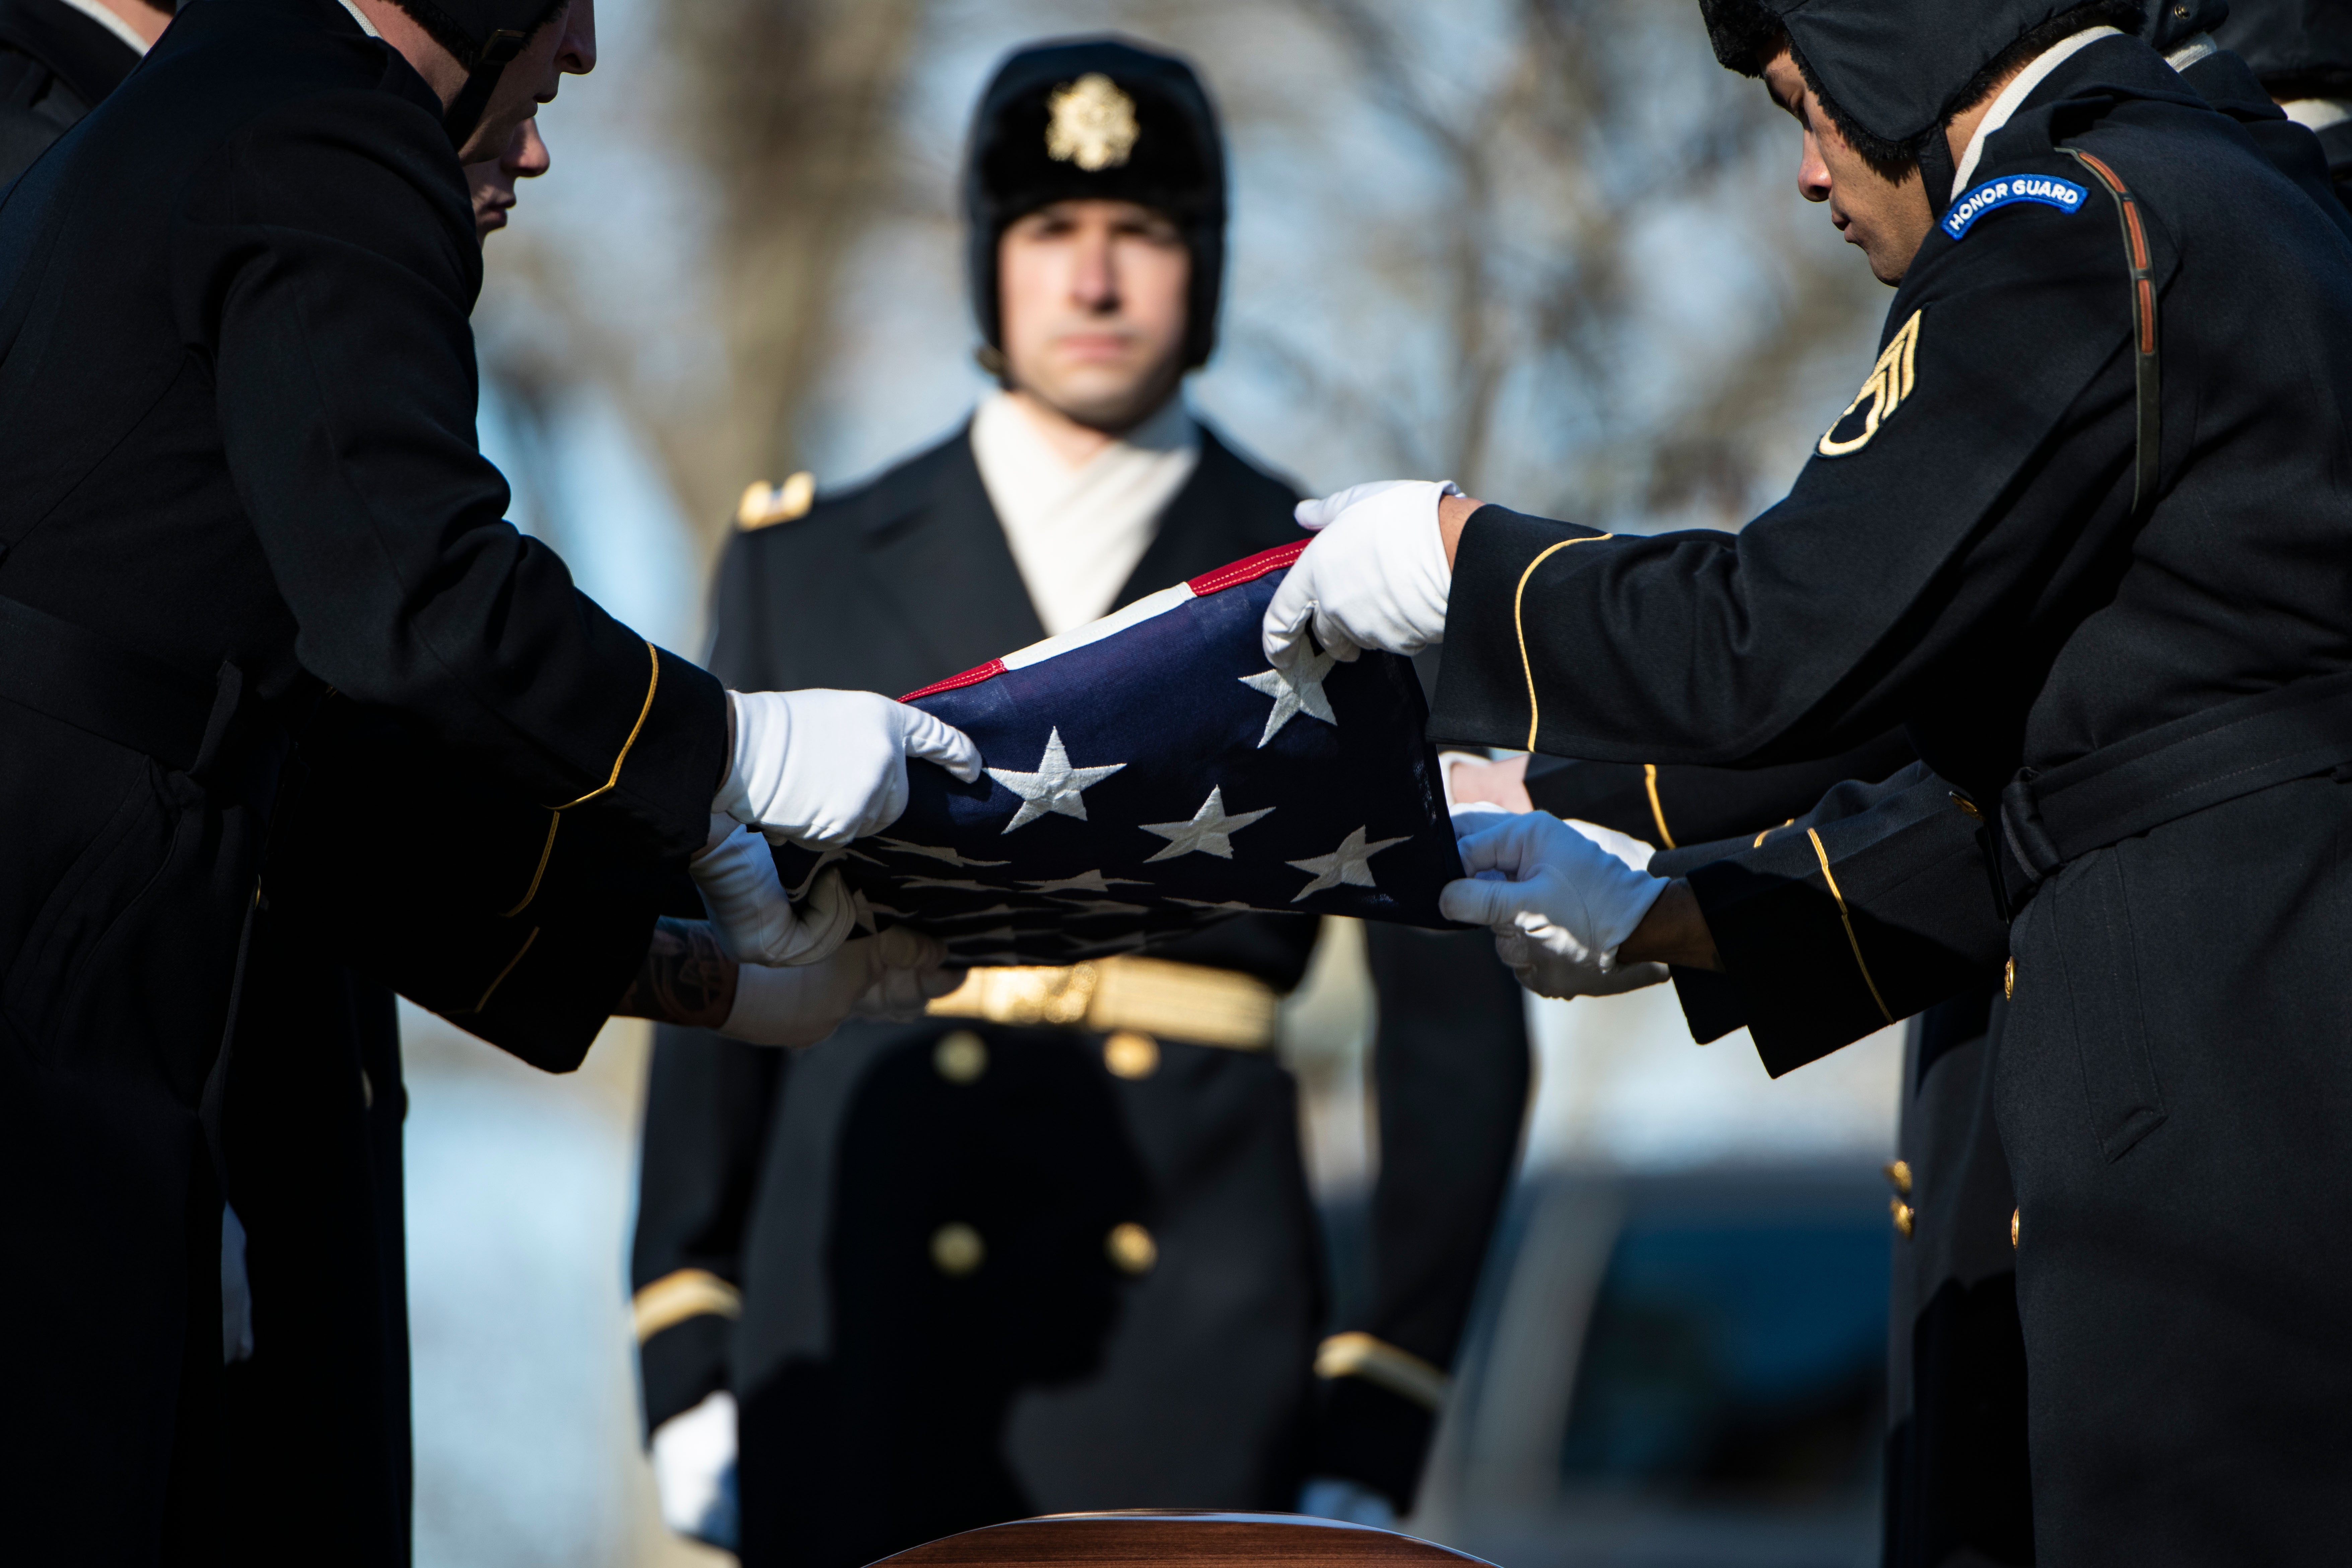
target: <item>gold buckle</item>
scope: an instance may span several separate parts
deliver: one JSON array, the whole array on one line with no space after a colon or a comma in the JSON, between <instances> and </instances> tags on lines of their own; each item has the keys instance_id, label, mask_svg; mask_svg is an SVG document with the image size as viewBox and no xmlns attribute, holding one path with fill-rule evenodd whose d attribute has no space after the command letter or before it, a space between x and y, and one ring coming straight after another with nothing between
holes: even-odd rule
<instances>
[{"instance_id":1,"label":"gold buckle","mask_svg":"<svg viewBox=\"0 0 2352 1568\"><path fill-rule=\"evenodd\" d=\"M1099 1032L1131 1030L1165 1038L1241 1050L1263 1050L1274 1044L1280 1000L1273 989L1253 977L1210 967L1143 957L1119 956L1065 967L987 967L971 968L957 990L927 1005L929 1016L971 1019L1011 1026L1085 1029Z\"/></svg>"}]
</instances>

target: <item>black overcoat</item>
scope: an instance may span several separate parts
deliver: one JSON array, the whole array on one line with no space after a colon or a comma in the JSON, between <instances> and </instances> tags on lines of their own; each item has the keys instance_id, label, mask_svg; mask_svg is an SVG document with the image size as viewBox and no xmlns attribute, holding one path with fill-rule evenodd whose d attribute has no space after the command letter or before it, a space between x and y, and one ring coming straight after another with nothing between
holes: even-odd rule
<instances>
[{"instance_id":1,"label":"black overcoat","mask_svg":"<svg viewBox=\"0 0 2352 1568\"><path fill-rule=\"evenodd\" d=\"M1733 542L1685 535L1620 542L1491 510L1473 521L1458 562L1437 733L1591 756L1720 762L1791 758L1898 720L1944 779L1915 780L1894 834L1975 831L1952 794L1990 802L2021 766L2047 768L2238 697L2346 667L2344 397L2352 392L2352 290L2341 226L2265 163L2243 129L2199 107L2143 45L2104 39L2061 66L1989 145L1979 179L2011 173L2081 182L2090 197L2073 212L2028 200L1989 212L1960 239L1932 234L1893 304L1879 374L1781 505ZM2305 1242L2352 1219L2340 1118L2352 1082L2336 1042L2344 1006L2333 912L2348 893L2337 847L2352 812L2325 773L2235 799L2078 857L2044 883L2000 946L1960 955L1950 995L2012 955L2015 989L1995 1064L2000 1129L2021 1206L2018 1291L2028 1354L2036 1541L2045 1561L2325 1561L2352 1525L2352 1440L2336 1412L2352 1391L2352 1364L2329 1325L2352 1282L2339 1257ZM2161 307L2161 464L2145 509L2135 508L2133 242ZM2097 157L2136 196L2142 236L2132 242L2102 187L2058 141ZM1883 995L1864 1003L1881 1019L1906 1009Z\"/></svg>"},{"instance_id":2,"label":"black overcoat","mask_svg":"<svg viewBox=\"0 0 2352 1568\"><path fill-rule=\"evenodd\" d=\"M1367 1333L1438 1370L1448 1365L1513 1160L1528 1076L1518 992L1478 934L1457 936L1374 933L1381 1173L1372 1201L1370 1291L1336 1326L1326 1322L1318 1230L1303 1175L1293 1081L1269 1056L1169 1040L1140 1078L1109 1071L1099 1035L979 1025L987 1070L968 1083L942 1076L933 1051L956 1022L850 1026L814 1051L789 1057L680 1030L661 1030L650 1082L634 1280L640 1289L695 1268L740 1289L740 1321L707 1312L654 1332L640 1351L649 1426L730 1386L739 1399L744 1561L849 1567L951 1531L1040 1511L1148 1505L1288 1509L1307 1473L1351 1476L1408 1506L1433 1419L1427 1406L1357 1375L1315 1379L1318 1340L1330 1325ZM1043 635L962 434L793 521L737 537L719 575L717 667L734 684L912 689ZM1296 537L1291 492L1205 433L1199 468L1168 508L1120 602ZM1161 956L1252 975L1284 991L1300 980L1316 932L1311 920L1244 915ZM933 1267L929 1238L945 1219L973 1224L990 1249L980 1270L952 1279ZM1104 1236L1122 1221L1146 1225L1159 1259L1142 1278L1123 1275L1105 1254Z\"/></svg>"},{"instance_id":3,"label":"black overcoat","mask_svg":"<svg viewBox=\"0 0 2352 1568\"><path fill-rule=\"evenodd\" d=\"M218 1540L224 1423L218 1318L220 1181L228 1169L226 1050L239 960L267 944L264 847L295 736L338 706L394 716L464 773L537 810L526 867L546 841L547 807L588 800L574 815L643 863L700 841L723 757L718 684L619 626L578 593L554 557L503 523L504 485L475 452L470 309L480 270L463 179L425 84L331 0L246 0L191 9L117 91L0 196L0 802L18 825L0 852L0 1176L12 1195L11 1254L28 1260L0 1312L12 1340L45 1348L17 1366L0 1465L22 1548L46 1559L134 1563ZM389 1516L404 1527L404 1399L392 1368L362 1367L358 1442ZM369 1106L359 1071L387 1043L382 998L303 990L304 1005L355 1010L333 1086L396 1129L396 1081ZM398 1278L366 1264L352 1288L396 1313ZM396 1323L359 1334L362 1359L401 1354ZM485 977L530 969L519 926ZM383 1192L383 1166L355 1154L351 1181ZM396 1210L388 1248L376 1230L356 1250L396 1261ZM266 1165L299 1174L297 1145L280 1139Z\"/></svg>"}]
</instances>

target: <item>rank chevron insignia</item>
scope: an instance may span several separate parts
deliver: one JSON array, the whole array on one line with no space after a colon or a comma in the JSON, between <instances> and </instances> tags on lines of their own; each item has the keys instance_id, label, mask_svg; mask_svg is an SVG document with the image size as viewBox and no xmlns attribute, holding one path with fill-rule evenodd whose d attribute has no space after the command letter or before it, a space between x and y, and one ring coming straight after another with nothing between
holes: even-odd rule
<instances>
[{"instance_id":1,"label":"rank chevron insignia","mask_svg":"<svg viewBox=\"0 0 2352 1568\"><path fill-rule=\"evenodd\" d=\"M1818 442L1816 451L1823 457L1842 457L1861 450L1911 394L1914 387L1916 353L1925 308L1915 311L1882 352L1856 396Z\"/></svg>"}]
</instances>

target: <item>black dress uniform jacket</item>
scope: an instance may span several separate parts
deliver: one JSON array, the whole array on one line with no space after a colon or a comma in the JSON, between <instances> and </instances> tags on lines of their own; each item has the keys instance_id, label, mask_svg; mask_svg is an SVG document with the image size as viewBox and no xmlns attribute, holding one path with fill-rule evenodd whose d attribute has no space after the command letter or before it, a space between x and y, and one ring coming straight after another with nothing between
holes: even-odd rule
<instances>
[{"instance_id":1,"label":"black dress uniform jacket","mask_svg":"<svg viewBox=\"0 0 2352 1568\"><path fill-rule=\"evenodd\" d=\"M2341 227L2263 162L2244 130L2196 106L2144 46L2107 38L2060 67L1988 145L1979 180L2022 173L2079 182L2089 196L2074 212L2027 201L1986 214L1959 239L1931 234L1895 300L1878 372L1784 502L1738 539L1617 541L1487 510L1461 549L1438 733L1601 757L1768 761L1830 748L1862 727L1899 719L1935 768L1888 791L1884 836L1983 846L1984 807L2021 767L2047 769L2231 700L2343 668L2346 490L2337 404L2352 385L2352 305ZM1958 932L1994 902L1980 852L1891 854L1895 891L1948 882L1882 933L1948 967L1917 999L1958 992L2013 954L2015 991L1996 1066L2000 1129L2020 1197L2019 1298L2030 1362L2035 1532L2043 1561L2321 1560L2352 1522L2352 1445L2338 1415L2352 1371L2329 1324L2352 1278L2305 1240L2348 1218L2330 1108L2352 1087L2332 1042L2342 1004L2331 952L2347 807L2325 773L2234 799L2076 856L2042 883L2003 944ZM2135 376L2161 340L2160 466L2136 507ZM2095 157L2137 202L2129 218L2060 142ZM1785 846L1829 880L1829 828ZM1854 965L1874 1017L1908 1010Z\"/></svg>"},{"instance_id":2,"label":"black dress uniform jacket","mask_svg":"<svg viewBox=\"0 0 2352 1568\"><path fill-rule=\"evenodd\" d=\"M1316 1218L1303 1175L1292 1079L1269 1055L1161 1038L1146 1061L1106 1051L1101 1035L937 1020L908 1027L854 1023L816 1049L792 1057L676 1029L661 1030L651 1071L634 1277L643 1304L684 1270L702 1270L722 1288L684 1321L649 1320L641 1358L649 1428L728 1387L740 1401L742 1548L746 1563L850 1568L924 1539L1037 1511L1143 1505L1288 1509L1307 1473L1349 1475L1408 1507L1433 1417L1392 1380L1336 1376L1315 1386L1324 1296ZM908 690L1043 635L963 434L793 521L738 536L719 573L716 667L736 682ZM1511 1165L1528 1084L1527 1042L1517 991L1483 938L1401 933L1374 938L1382 1171L1374 1200L1370 1301L1347 1322L1443 1381ZM1198 469L1170 506L1119 602L1296 537L1291 493L1204 433ZM1241 916L1158 954L1291 988L1305 971L1316 927L1306 918ZM978 1269L949 1275L933 1262L932 1238L946 1224L970 1225L986 1249ZM1139 1274L1106 1255L1106 1237L1118 1225L1142 1225L1158 1254ZM943 1037L965 1030L981 1043L978 1058L936 1056Z\"/></svg>"},{"instance_id":3,"label":"black dress uniform jacket","mask_svg":"<svg viewBox=\"0 0 2352 1568\"><path fill-rule=\"evenodd\" d=\"M503 523L504 486L473 448L475 374L467 322L480 267L463 179L423 81L330 0L250 0L192 9L116 93L0 198L0 800L14 822L0 881L0 1100L14 1255L31 1260L0 1312L12 1341L45 1348L18 1364L0 1471L24 1543L45 1559L140 1563L171 1551L221 1500L206 1471L220 1427L218 1271L225 1049L241 959L255 947L265 846L293 734L328 710L322 693L394 714L488 781L614 829L627 853L649 862L699 842L723 759L722 695L715 682L617 625L573 590L559 561Z\"/></svg>"},{"instance_id":4,"label":"black dress uniform jacket","mask_svg":"<svg viewBox=\"0 0 2352 1568\"><path fill-rule=\"evenodd\" d=\"M121 83L140 60L137 52L97 21L59 0L0 0L0 186L14 179L66 131Z\"/></svg>"}]
</instances>

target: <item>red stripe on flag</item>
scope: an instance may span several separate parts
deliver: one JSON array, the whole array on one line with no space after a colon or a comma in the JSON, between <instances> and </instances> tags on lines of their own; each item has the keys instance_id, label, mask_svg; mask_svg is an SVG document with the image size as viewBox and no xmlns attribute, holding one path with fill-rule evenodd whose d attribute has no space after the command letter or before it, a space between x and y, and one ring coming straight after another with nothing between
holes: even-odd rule
<instances>
[{"instance_id":1,"label":"red stripe on flag","mask_svg":"<svg viewBox=\"0 0 2352 1568\"><path fill-rule=\"evenodd\" d=\"M1190 580L1188 585L1197 596L1205 596L1250 582L1273 572L1287 569L1310 544L1312 538L1303 538L1294 543L1261 552Z\"/></svg>"},{"instance_id":2,"label":"red stripe on flag","mask_svg":"<svg viewBox=\"0 0 2352 1568\"><path fill-rule=\"evenodd\" d=\"M909 703L919 698L978 685L1004 673L1006 667L1001 658L908 694L898 700Z\"/></svg>"}]
</instances>

